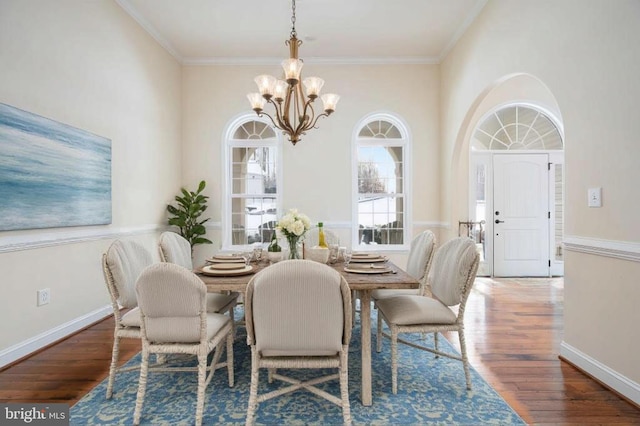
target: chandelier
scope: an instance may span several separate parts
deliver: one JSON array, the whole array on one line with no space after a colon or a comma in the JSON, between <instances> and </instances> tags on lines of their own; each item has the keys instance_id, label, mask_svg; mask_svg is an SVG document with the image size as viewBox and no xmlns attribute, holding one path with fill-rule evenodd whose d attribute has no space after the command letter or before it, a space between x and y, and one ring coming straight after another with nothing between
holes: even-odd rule
<instances>
[{"instance_id":1,"label":"chandelier","mask_svg":"<svg viewBox=\"0 0 640 426\"><path fill-rule=\"evenodd\" d=\"M298 58L298 48L303 42L297 39L295 25L296 17L295 12L295 0L292 0L292 27L289 40L285 41L290 50L290 57L282 62L284 73L284 81L270 75L260 75L254 78L260 93L251 93L247 95L252 107L258 116L267 115L275 127L283 131L288 137L294 146L308 130L315 128L319 118L328 116L334 112L339 98L338 94L325 94L321 96L324 109L323 113L316 115L313 107L313 103L320 93L324 80L318 77L308 77L302 81L306 90L306 98L301 83L301 70L304 64L302 60ZM263 110L266 103L270 103L274 107L274 112L271 116Z\"/></svg>"}]
</instances>

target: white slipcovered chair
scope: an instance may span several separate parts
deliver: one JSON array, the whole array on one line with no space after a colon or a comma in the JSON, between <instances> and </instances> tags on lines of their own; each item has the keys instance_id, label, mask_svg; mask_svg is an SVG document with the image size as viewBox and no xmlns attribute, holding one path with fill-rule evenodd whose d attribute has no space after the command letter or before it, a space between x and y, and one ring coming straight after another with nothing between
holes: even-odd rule
<instances>
[{"instance_id":1,"label":"white slipcovered chair","mask_svg":"<svg viewBox=\"0 0 640 426\"><path fill-rule=\"evenodd\" d=\"M140 326L140 316L135 289L136 280L144 269L154 263L152 257L147 249L133 241L115 240L103 255L102 262L104 276L111 300L115 322L114 339L112 351L112 356L106 393L106 398L111 399L116 373L138 368L139 367L123 368L118 368L119 347L121 338L128 338L139 339L141 335ZM129 310L123 316L120 306Z\"/></svg>"},{"instance_id":2,"label":"white slipcovered chair","mask_svg":"<svg viewBox=\"0 0 640 426\"><path fill-rule=\"evenodd\" d=\"M345 425L351 423L348 389L348 351L351 334L351 304L348 284L340 274L329 266L308 260L287 260L273 265L257 273L248 284L245 303L248 343L251 347L252 359L250 392L246 422L247 426L253 424L258 403L302 388L341 406ZM317 378L304 382L278 374L277 368L298 369L338 369L338 373ZM269 381L276 379L292 385L258 396L259 372L261 368L269 369ZM314 386L315 385L340 378L340 399Z\"/></svg>"},{"instance_id":3,"label":"white slipcovered chair","mask_svg":"<svg viewBox=\"0 0 640 426\"><path fill-rule=\"evenodd\" d=\"M420 284L418 289L379 289L372 291L371 297L376 307L378 299L399 295L427 295L430 291L427 284L427 278L434 254L435 250L436 240L434 233L429 230L425 230L414 238L411 243L407 263L406 272L410 275L419 280ZM382 320L378 314L377 323L377 328L381 330ZM377 351L381 351L381 339L377 339Z\"/></svg>"},{"instance_id":4,"label":"white slipcovered chair","mask_svg":"<svg viewBox=\"0 0 640 426\"><path fill-rule=\"evenodd\" d=\"M398 363L397 344L403 343L415 348L420 349L461 361L465 372L467 389L472 389L464 333L464 317L466 302L474 282L479 262L479 255L472 240L466 237L460 237L451 240L444 244L436 251L428 278L433 297L421 295L401 295L384 298L377 300L378 312L388 326L391 332L391 337L392 365L392 393L397 394L397 375ZM444 331L457 331L460 340L461 356L451 353L446 353L438 350L438 333ZM434 333L434 348L426 347L397 337L402 333ZM378 326L377 337L380 342L382 336L382 329ZM458 305L457 314L451 307Z\"/></svg>"},{"instance_id":5,"label":"white slipcovered chair","mask_svg":"<svg viewBox=\"0 0 640 426\"><path fill-rule=\"evenodd\" d=\"M150 371L198 371L198 379L196 413L196 425L201 425L204 410L205 390L217 368L227 367L229 386L234 386L233 359L233 330L230 318L221 314L207 312L206 286L192 271L178 265L169 263L158 263L146 268L137 280L136 289L141 319L142 352L139 382L134 415L134 424L139 425L146 391L147 376ZM194 368L182 367L149 367L149 354L191 354L197 356L198 366ZM226 362L220 362L220 357L225 348L226 341ZM210 366L207 362L208 354L215 350Z\"/></svg>"},{"instance_id":6,"label":"white slipcovered chair","mask_svg":"<svg viewBox=\"0 0 640 426\"><path fill-rule=\"evenodd\" d=\"M167 231L162 233L159 239L159 252L161 261L170 263L177 264L191 271L193 270L191 246L187 239L176 233ZM215 293L209 293L207 296L207 312L225 313L228 312L233 323L234 320L234 308L238 301L238 293L223 294Z\"/></svg>"},{"instance_id":7,"label":"white slipcovered chair","mask_svg":"<svg viewBox=\"0 0 640 426\"><path fill-rule=\"evenodd\" d=\"M420 281L420 287L417 289L380 289L372 291L372 298L374 301L381 298L398 295L407 294L415 295L420 294L425 295L429 290L427 286L427 278L435 250L436 240L435 236L432 231L427 230L414 237L411 243L407 261L406 272L413 277Z\"/></svg>"}]
</instances>

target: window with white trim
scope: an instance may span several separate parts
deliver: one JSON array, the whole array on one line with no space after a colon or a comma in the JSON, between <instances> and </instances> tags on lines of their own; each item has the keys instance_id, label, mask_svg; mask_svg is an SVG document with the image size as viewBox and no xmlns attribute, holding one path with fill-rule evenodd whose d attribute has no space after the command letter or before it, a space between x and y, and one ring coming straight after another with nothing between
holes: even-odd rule
<instances>
[{"instance_id":1,"label":"window with white trim","mask_svg":"<svg viewBox=\"0 0 640 426\"><path fill-rule=\"evenodd\" d=\"M256 243L268 243L274 231L281 202L281 141L271 126L254 117L237 120L229 129L225 149L225 192L225 217L223 243L224 247L243 246Z\"/></svg>"},{"instance_id":2,"label":"window with white trim","mask_svg":"<svg viewBox=\"0 0 640 426\"><path fill-rule=\"evenodd\" d=\"M399 248L407 244L409 233L407 210L408 212L407 165L409 143L406 128L394 117L388 114L377 114L366 118L358 130L355 142L354 174L356 195L354 205L354 236L357 235L357 246L368 248L375 246L382 248Z\"/></svg>"}]
</instances>

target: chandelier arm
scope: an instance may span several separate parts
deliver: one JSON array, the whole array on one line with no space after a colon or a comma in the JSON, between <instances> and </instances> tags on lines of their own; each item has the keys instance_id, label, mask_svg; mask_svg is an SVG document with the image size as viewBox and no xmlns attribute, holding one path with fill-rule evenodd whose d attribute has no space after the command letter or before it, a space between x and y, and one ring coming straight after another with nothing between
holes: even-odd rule
<instances>
[{"instance_id":1,"label":"chandelier arm","mask_svg":"<svg viewBox=\"0 0 640 426\"><path fill-rule=\"evenodd\" d=\"M327 117L330 115L327 113L322 113L317 116L313 122L314 123L305 130L308 130L312 128L318 129L318 127L316 127L316 124L319 118L323 117Z\"/></svg>"},{"instance_id":2,"label":"chandelier arm","mask_svg":"<svg viewBox=\"0 0 640 426\"><path fill-rule=\"evenodd\" d=\"M304 128L302 129L305 131L310 129L315 126L311 123L315 123L315 116L316 118L315 111L312 104L311 105L314 100L310 98L305 104L303 113L305 117L307 117ZM307 115L308 111L310 111L310 115Z\"/></svg>"},{"instance_id":3,"label":"chandelier arm","mask_svg":"<svg viewBox=\"0 0 640 426\"><path fill-rule=\"evenodd\" d=\"M271 121L276 128L280 128L279 127L276 123L271 115L267 113L263 110L261 112L257 112L257 115L260 117L267 116Z\"/></svg>"},{"instance_id":4,"label":"chandelier arm","mask_svg":"<svg viewBox=\"0 0 640 426\"><path fill-rule=\"evenodd\" d=\"M285 120L283 120L281 105L281 103L273 101L271 98L268 102L272 104L274 108L275 112L275 121L272 117L272 123L273 121L275 127L282 130L285 130L283 123L285 123Z\"/></svg>"}]
</instances>

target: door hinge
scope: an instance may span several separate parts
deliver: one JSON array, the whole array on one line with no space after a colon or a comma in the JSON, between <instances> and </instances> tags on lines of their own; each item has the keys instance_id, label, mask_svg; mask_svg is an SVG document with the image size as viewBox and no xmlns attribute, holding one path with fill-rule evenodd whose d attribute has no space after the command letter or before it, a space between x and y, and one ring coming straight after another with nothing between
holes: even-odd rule
<instances>
[{"instance_id":1,"label":"door hinge","mask_svg":"<svg viewBox=\"0 0 640 426\"><path fill-rule=\"evenodd\" d=\"M550 211L548 211L548 219L550 219L551 218Z\"/></svg>"},{"instance_id":2,"label":"door hinge","mask_svg":"<svg viewBox=\"0 0 640 426\"><path fill-rule=\"evenodd\" d=\"M551 166L552 163L548 162L548 169L550 172Z\"/></svg>"},{"instance_id":3,"label":"door hinge","mask_svg":"<svg viewBox=\"0 0 640 426\"><path fill-rule=\"evenodd\" d=\"M548 261L548 265L550 268L551 264L551 262L549 259Z\"/></svg>"}]
</instances>

